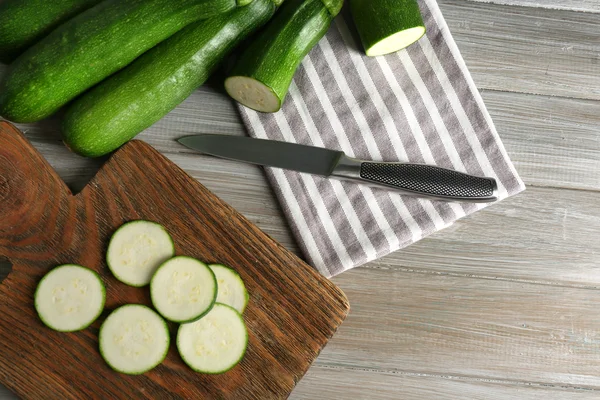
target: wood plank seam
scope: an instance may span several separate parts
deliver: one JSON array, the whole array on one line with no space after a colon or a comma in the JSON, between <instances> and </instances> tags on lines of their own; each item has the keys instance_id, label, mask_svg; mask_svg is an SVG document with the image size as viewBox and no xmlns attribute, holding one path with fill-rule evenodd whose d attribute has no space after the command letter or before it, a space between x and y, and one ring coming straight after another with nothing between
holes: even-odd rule
<instances>
[{"instance_id":1,"label":"wood plank seam","mask_svg":"<svg viewBox=\"0 0 600 400\"><path fill-rule=\"evenodd\" d=\"M532 381L524 381L508 379L503 379L484 377L473 375L468 375L441 373L435 373L396 369L383 369L362 367L336 363L330 363L322 362L317 359L314 364L320 368L335 370L362 371L384 374L407 376L424 377L471 382L481 382L503 384L526 386L536 386L541 388L570 389L588 392L593 392L600 391L600 387L563 384L559 384L546 382Z\"/></svg>"},{"instance_id":2,"label":"wood plank seam","mask_svg":"<svg viewBox=\"0 0 600 400\"><path fill-rule=\"evenodd\" d=\"M600 13L600 4L593 0L581 0L568 2L572 6L566 5L564 0L548 0L544 1L522 0L465 0L469 2L520 7L537 9L535 8L562 11L569 11L596 14ZM574 5L573 3L582 5L578 6Z\"/></svg>"},{"instance_id":3,"label":"wood plank seam","mask_svg":"<svg viewBox=\"0 0 600 400\"><path fill-rule=\"evenodd\" d=\"M392 270L398 272L426 275L452 277L483 280L488 280L519 283L523 283L533 285L547 286L569 288L587 290L600 290L599 286L582 285L572 284L567 284L559 282L549 281L542 281L518 278L514 278L488 275L466 274L462 274L454 272L445 272L423 269L416 269L404 266L396 266L384 267L378 264L366 264L360 268L379 270Z\"/></svg>"}]
</instances>

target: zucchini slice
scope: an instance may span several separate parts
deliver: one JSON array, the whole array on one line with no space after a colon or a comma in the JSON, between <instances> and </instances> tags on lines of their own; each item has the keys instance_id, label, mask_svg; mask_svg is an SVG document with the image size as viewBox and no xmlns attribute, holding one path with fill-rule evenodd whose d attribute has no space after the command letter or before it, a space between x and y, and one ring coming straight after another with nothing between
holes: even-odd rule
<instances>
[{"instance_id":1,"label":"zucchini slice","mask_svg":"<svg viewBox=\"0 0 600 400\"><path fill-rule=\"evenodd\" d=\"M350 0L351 12L367 56L373 57L392 53L404 49L418 40L425 34L426 30L417 0Z\"/></svg>"},{"instance_id":2,"label":"zucchini slice","mask_svg":"<svg viewBox=\"0 0 600 400\"><path fill-rule=\"evenodd\" d=\"M214 274L208 266L200 261L190 257L180 256L168 260L157 269L150 283L150 291L153 305L160 314L168 320L179 323L185 323L192 322L200 318L210 311L214 304L217 296L217 282Z\"/></svg>"},{"instance_id":3,"label":"zucchini slice","mask_svg":"<svg viewBox=\"0 0 600 400\"><path fill-rule=\"evenodd\" d=\"M163 263L174 255L175 251L174 244L169 234L163 226L154 222L142 220L137 220L122 225L113 235L108 246L107 257L107 263L114 276L120 281L131 286L140 287L148 284L157 268Z\"/></svg>"},{"instance_id":4,"label":"zucchini slice","mask_svg":"<svg viewBox=\"0 0 600 400\"><path fill-rule=\"evenodd\" d=\"M34 301L36 310L40 318L45 325L57 331L68 332L83 330L93 323L103 311L106 297L104 284L97 273L87 268L78 265L68 264L54 268L43 277L37 287Z\"/></svg>"},{"instance_id":5,"label":"zucchini slice","mask_svg":"<svg viewBox=\"0 0 600 400\"><path fill-rule=\"evenodd\" d=\"M280 109L288 90L296 70L303 59L319 40L325 35L332 21L332 17L322 0L286 0L272 20L268 23L266 27L242 54L240 58L235 65L231 74L225 81L225 89L232 98L247 107L262 112L275 112Z\"/></svg>"},{"instance_id":6,"label":"zucchini slice","mask_svg":"<svg viewBox=\"0 0 600 400\"><path fill-rule=\"evenodd\" d=\"M226 266L219 264L212 264L210 267L215 275L218 285L218 292L216 302L228 305L232 307L241 314L243 313L249 299L249 296L242 279L236 271Z\"/></svg>"},{"instance_id":7,"label":"zucchini slice","mask_svg":"<svg viewBox=\"0 0 600 400\"><path fill-rule=\"evenodd\" d=\"M201 373L216 374L227 372L238 364L244 356L248 342L248 336L245 324L241 315L233 308L224 304L216 303L210 312L203 318L193 323L180 325L177 336L177 348L184 362L194 370Z\"/></svg>"},{"instance_id":8,"label":"zucchini slice","mask_svg":"<svg viewBox=\"0 0 600 400\"><path fill-rule=\"evenodd\" d=\"M142 374L154 368L164 360L167 354L170 343L170 335L165 321L155 312L146 306L134 304L119 307L109 315L100 328L99 339L100 353L109 366L116 371L126 374L135 375Z\"/></svg>"}]
</instances>

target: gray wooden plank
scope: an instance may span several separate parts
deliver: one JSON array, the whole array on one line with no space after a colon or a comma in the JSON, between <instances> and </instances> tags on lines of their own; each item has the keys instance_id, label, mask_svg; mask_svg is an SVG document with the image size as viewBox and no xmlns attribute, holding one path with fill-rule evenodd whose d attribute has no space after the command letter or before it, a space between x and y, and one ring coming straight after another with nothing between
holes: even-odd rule
<instances>
[{"instance_id":1,"label":"gray wooden plank","mask_svg":"<svg viewBox=\"0 0 600 400\"><path fill-rule=\"evenodd\" d=\"M0 400L16 400L17 398L15 395L2 385L0 385Z\"/></svg>"},{"instance_id":2,"label":"gray wooden plank","mask_svg":"<svg viewBox=\"0 0 600 400\"><path fill-rule=\"evenodd\" d=\"M587 12L600 12L600 3L596 0L542 0L544 1L536 0L466 0L468 1L486 3L532 7L553 9L558 10L563 10Z\"/></svg>"},{"instance_id":3,"label":"gray wooden plank","mask_svg":"<svg viewBox=\"0 0 600 400\"><path fill-rule=\"evenodd\" d=\"M317 365L344 367L402 374L406 373L540 384L548 383L552 385L573 388L600 389L600 320L596 311L600 296L600 291L496 280L468 279L453 276L424 274L376 269L357 269L342 274L332 280L346 293L352 306L351 313L317 360Z\"/></svg>"},{"instance_id":4,"label":"gray wooden plank","mask_svg":"<svg viewBox=\"0 0 600 400\"><path fill-rule=\"evenodd\" d=\"M485 90L482 94L507 150L525 181L530 185L600 190L600 175L596 173L600 168L600 132L597 128L600 122L600 101L543 96ZM191 154L194 152L175 143L177 137L195 133L218 133L243 135L245 131L233 105L225 95L206 85L199 90L167 116L138 137L148 142L167 155L181 153ZM77 174L83 169L91 173L100 163L94 163L72 155L60 144L59 122L55 118L35 124L19 125L45 154L52 165L65 174Z\"/></svg>"},{"instance_id":5,"label":"gray wooden plank","mask_svg":"<svg viewBox=\"0 0 600 400\"><path fill-rule=\"evenodd\" d=\"M600 30L596 28L600 22L599 14L469 2L458 0L445 0L438 2L476 83L479 88L581 98L600 99Z\"/></svg>"},{"instance_id":6,"label":"gray wooden plank","mask_svg":"<svg viewBox=\"0 0 600 400\"><path fill-rule=\"evenodd\" d=\"M600 283L600 276L597 272L597 256L600 252L600 241L588 240L600 230L600 209L597 205L597 193L588 191L530 187L526 192L457 222L453 226L409 247L370 264L371 268L414 270L496 279L521 280L553 285L557 284L587 287L597 287ZM280 209L260 169L254 166L184 153L167 153L168 157L245 215L267 233L294 251L298 250ZM70 158L65 158L58 174L72 174L73 170L68 166ZM78 181L75 175L69 178Z\"/></svg>"},{"instance_id":7,"label":"gray wooden plank","mask_svg":"<svg viewBox=\"0 0 600 400\"><path fill-rule=\"evenodd\" d=\"M572 388L549 384L541 385L495 381L487 379L470 379L462 377L442 377L419 374L404 374L334 367L314 364L292 393L289 400L378 400L401 399L424 399L441 398L449 400L490 400L501 399L544 400L551 398L586 400L594 400L598 398L598 392L594 390ZM16 396L0 385L0 400L16 400Z\"/></svg>"},{"instance_id":8,"label":"gray wooden plank","mask_svg":"<svg viewBox=\"0 0 600 400\"><path fill-rule=\"evenodd\" d=\"M600 251L600 243L594 239L600 229L600 210L597 193L562 189L530 188L526 192L457 222L446 230L437 233L424 240L368 265L373 268L400 269L461 276L534 282L550 285L568 285L591 288L599 288L600 276L598 268L598 255Z\"/></svg>"},{"instance_id":9,"label":"gray wooden plank","mask_svg":"<svg viewBox=\"0 0 600 400\"><path fill-rule=\"evenodd\" d=\"M598 399L599 393L595 390L567 388L552 384L539 385L483 379L470 379L462 377L447 377L405 373L383 373L379 371L343 368L320 365L314 365L300 382L290 397L290 400L378 400L401 399L492 400L502 399L541 400L560 398L564 400L575 399Z\"/></svg>"},{"instance_id":10,"label":"gray wooden plank","mask_svg":"<svg viewBox=\"0 0 600 400\"><path fill-rule=\"evenodd\" d=\"M440 7L479 88L581 98L600 99L600 32L597 28L600 18L599 14L528 7L519 7L461 0L441 0ZM583 4L599 7L597 2L590 1ZM558 4L559 0L553 0L552 4Z\"/></svg>"},{"instance_id":11,"label":"gray wooden plank","mask_svg":"<svg viewBox=\"0 0 600 400\"><path fill-rule=\"evenodd\" d=\"M586 243L588 237L598 231L598 210L595 193L583 191L565 191L530 188L526 193L483 211L424 241L371 264L375 268L421 269L429 271L507 279L521 279L552 284L596 286L600 278L595 272L596 259L593 254L599 251L600 242ZM598 188L598 165L600 157L600 134L597 130L599 102L495 92L483 93L508 148L528 183L580 188ZM173 138L194 132L222 132L240 135L245 131L232 105L227 98L207 86L198 91L172 113L139 137L152 144L290 249L297 248L263 175L257 167L195 155L174 142ZM97 162L83 159L66 151L60 142L55 123L41 123L26 126L30 138L71 186L81 185L97 167Z\"/></svg>"},{"instance_id":12,"label":"gray wooden plank","mask_svg":"<svg viewBox=\"0 0 600 400\"><path fill-rule=\"evenodd\" d=\"M600 101L564 98L491 91L483 91L482 95L510 156L519 172L528 185L532 185L594 190L600 190L600 129Z\"/></svg>"}]
</instances>

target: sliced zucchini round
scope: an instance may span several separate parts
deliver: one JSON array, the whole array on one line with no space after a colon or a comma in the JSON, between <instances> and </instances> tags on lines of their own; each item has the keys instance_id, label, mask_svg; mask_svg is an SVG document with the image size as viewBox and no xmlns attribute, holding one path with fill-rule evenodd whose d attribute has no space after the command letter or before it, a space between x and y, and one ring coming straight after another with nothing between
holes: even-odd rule
<instances>
[{"instance_id":1,"label":"sliced zucchini round","mask_svg":"<svg viewBox=\"0 0 600 400\"><path fill-rule=\"evenodd\" d=\"M160 364L166 357L170 343L170 336L166 322L153 310L143 305L131 304L119 307L109 315L100 328L99 339L100 353L109 366L116 371L126 374L135 375L143 374Z\"/></svg>"},{"instance_id":2,"label":"sliced zucchini round","mask_svg":"<svg viewBox=\"0 0 600 400\"><path fill-rule=\"evenodd\" d=\"M228 305L232 307L241 314L243 313L248 302L249 296L242 279L236 271L226 266L219 264L213 264L209 266L215 274L218 286L218 292L216 302Z\"/></svg>"},{"instance_id":3,"label":"sliced zucchini round","mask_svg":"<svg viewBox=\"0 0 600 400\"><path fill-rule=\"evenodd\" d=\"M69 264L54 268L43 277L37 287L34 301L36 310L43 323L52 329L63 332L69 332L78 331L86 328L94 322L102 312L105 304L105 287L99 275L95 272L87 268L77 265Z\"/></svg>"},{"instance_id":4,"label":"sliced zucchini round","mask_svg":"<svg viewBox=\"0 0 600 400\"><path fill-rule=\"evenodd\" d=\"M168 260L157 269L150 283L150 290L152 302L157 311L165 318L173 322L182 323L192 322L200 318L210 311L214 304L217 296L217 282L214 274L208 266L200 261L191 257L179 256Z\"/></svg>"},{"instance_id":5,"label":"sliced zucchini round","mask_svg":"<svg viewBox=\"0 0 600 400\"><path fill-rule=\"evenodd\" d=\"M183 360L189 367L198 372L210 374L220 374L228 371L237 365L245 354L248 342L248 336L243 317L233 308L224 304L216 303L209 313L197 322L180 325L177 336L177 348Z\"/></svg>"},{"instance_id":6,"label":"sliced zucchini round","mask_svg":"<svg viewBox=\"0 0 600 400\"><path fill-rule=\"evenodd\" d=\"M120 281L131 286L140 287L148 284L157 268L163 263L174 255L175 250L172 238L163 226L154 222L142 220L137 220L122 225L113 235L108 246L107 257L107 263L114 276Z\"/></svg>"}]
</instances>

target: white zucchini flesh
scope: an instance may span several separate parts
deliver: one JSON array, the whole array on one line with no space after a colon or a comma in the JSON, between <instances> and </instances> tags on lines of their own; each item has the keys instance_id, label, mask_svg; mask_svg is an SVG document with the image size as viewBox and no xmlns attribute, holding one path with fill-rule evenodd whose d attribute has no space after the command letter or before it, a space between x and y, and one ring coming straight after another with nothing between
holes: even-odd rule
<instances>
[{"instance_id":1,"label":"white zucchini flesh","mask_svg":"<svg viewBox=\"0 0 600 400\"><path fill-rule=\"evenodd\" d=\"M218 292L216 302L228 305L232 307L241 314L243 313L249 299L248 293L242 279L236 271L226 266L218 264L212 264L210 267L214 273L218 284Z\"/></svg>"},{"instance_id":2,"label":"white zucchini flesh","mask_svg":"<svg viewBox=\"0 0 600 400\"><path fill-rule=\"evenodd\" d=\"M194 321L206 314L214 305L217 295L217 282L214 274L208 266L200 261L191 257L179 256L168 260L157 269L150 283L150 290L152 302L157 311L165 318L174 322L185 323Z\"/></svg>"},{"instance_id":3,"label":"white zucchini flesh","mask_svg":"<svg viewBox=\"0 0 600 400\"><path fill-rule=\"evenodd\" d=\"M233 76L226 79L225 86L228 93L234 100L245 106L260 112L271 113L278 111L281 107L281 101L272 89L260 81L250 77L242 76Z\"/></svg>"},{"instance_id":4,"label":"white zucchini flesh","mask_svg":"<svg viewBox=\"0 0 600 400\"><path fill-rule=\"evenodd\" d=\"M248 336L243 317L233 308L224 304L216 303L209 313L198 321L180 326L177 335L177 348L183 360L189 367L198 372L210 374L218 374L226 372L236 366L244 356L248 342Z\"/></svg>"},{"instance_id":5,"label":"white zucchini flesh","mask_svg":"<svg viewBox=\"0 0 600 400\"><path fill-rule=\"evenodd\" d=\"M170 343L170 335L165 321L154 311L144 305L130 304L118 308L109 315L100 328L99 339L100 353L110 367L119 372L132 375L142 374L152 369L162 362L167 354Z\"/></svg>"},{"instance_id":6,"label":"white zucchini flesh","mask_svg":"<svg viewBox=\"0 0 600 400\"><path fill-rule=\"evenodd\" d=\"M387 54L401 50L416 42L418 40L425 34L425 27L420 26L400 31L378 42L366 50L367 56L373 57Z\"/></svg>"},{"instance_id":7,"label":"white zucchini flesh","mask_svg":"<svg viewBox=\"0 0 600 400\"><path fill-rule=\"evenodd\" d=\"M157 268L163 263L174 255L175 250L172 238L163 226L154 222L139 220L123 224L113 235L108 246L107 257L107 263L111 271L118 280L131 286L140 287L148 284Z\"/></svg>"},{"instance_id":8,"label":"white zucchini flesh","mask_svg":"<svg viewBox=\"0 0 600 400\"><path fill-rule=\"evenodd\" d=\"M90 269L77 265L68 264L57 267L46 274L38 284L35 294L35 307L42 322L52 329L63 332L71 332L85 329L95 321L103 311L105 300L105 287L99 275Z\"/></svg>"}]
</instances>

